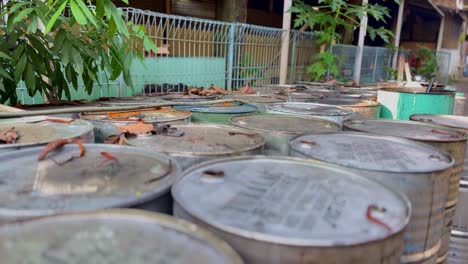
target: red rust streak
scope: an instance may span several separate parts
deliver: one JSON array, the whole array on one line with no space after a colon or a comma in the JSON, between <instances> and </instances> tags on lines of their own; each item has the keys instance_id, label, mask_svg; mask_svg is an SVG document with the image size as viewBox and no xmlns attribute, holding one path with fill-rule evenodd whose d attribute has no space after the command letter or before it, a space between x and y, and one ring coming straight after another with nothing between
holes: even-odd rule
<instances>
[{"instance_id":1,"label":"red rust streak","mask_svg":"<svg viewBox=\"0 0 468 264\"><path fill-rule=\"evenodd\" d=\"M374 205L369 205L367 209L366 215L367 219L374 223L384 227L385 228L390 232L392 232L392 231L391 227L387 224L378 219L373 217L372 214L373 211L379 211L381 210L378 206Z\"/></svg>"}]
</instances>

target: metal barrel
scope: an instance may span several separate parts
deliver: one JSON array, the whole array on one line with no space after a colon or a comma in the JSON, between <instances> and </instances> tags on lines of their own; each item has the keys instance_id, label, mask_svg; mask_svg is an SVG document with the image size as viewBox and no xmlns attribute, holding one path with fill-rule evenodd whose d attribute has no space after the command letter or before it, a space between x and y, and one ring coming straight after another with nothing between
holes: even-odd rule
<instances>
[{"instance_id":1,"label":"metal barrel","mask_svg":"<svg viewBox=\"0 0 468 264\"><path fill-rule=\"evenodd\" d=\"M344 107L352 110L353 112L359 114L355 117L358 119L375 119L379 118L380 114L381 107L380 103L372 101L362 100L349 99L337 98L322 98L324 99L314 100L310 101L310 102L337 106Z\"/></svg>"},{"instance_id":2,"label":"metal barrel","mask_svg":"<svg viewBox=\"0 0 468 264\"><path fill-rule=\"evenodd\" d=\"M453 207L457 204L459 189L459 184L464 164L464 159L468 136L462 131L438 125L412 121L380 120L356 120L343 123L344 129L352 130L404 138L421 142L431 145L451 154L455 161L452 174L449 181L449 189L446 204L446 226L443 232L442 249L439 253L439 258L438 263L443 262L447 255L448 240L451 228L451 218L453 214Z\"/></svg>"},{"instance_id":3,"label":"metal barrel","mask_svg":"<svg viewBox=\"0 0 468 264\"><path fill-rule=\"evenodd\" d=\"M130 147L100 144L84 144L84 155L80 159L81 152L76 145L66 145L56 150L51 150L43 160L38 161L45 147L35 147L22 149L17 151L0 154L0 181L5 184L0 185L0 223L7 223L58 214L118 207L132 207L167 213L171 213L171 206L172 200L169 190L175 178L180 172L178 164L169 156L145 150Z\"/></svg>"},{"instance_id":4,"label":"metal barrel","mask_svg":"<svg viewBox=\"0 0 468 264\"><path fill-rule=\"evenodd\" d=\"M341 131L341 126L331 121L303 116L269 114L268 114L250 114L246 115L242 115L234 116L230 119L230 123L235 126L249 130L262 135L265 139L264 155L282 155L286 156L289 155L289 149L288 144L290 139L300 134L307 133L331 133Z\"/></svg>"},{"instance_id":5,"label":"metal barrel","mask_svg":"<svg viewBox=\"0 0 468 264\"><path fill-rule=\"evenodd\" d=\"M409 201L401 194L373 181L328 164L301 159L280 157L252 156L213 160L188 169L177 181L172 188L175 216L186 219L208 229L229 243L244 259L247 263L321 263L362 264L399 263L403 242L403 234L408 222L411 209Z\"/></svg>"},{"instance_id":6,"label":"metal barrel","mask_svg":"<svg viewBox=\"0 0 468 264\"><path fill-rule=\"evenodd\" d=\"M243 262L239 255L225 242L217 238L208 232L188 222L165 215L130 209L114 209L94 212L54 216L6 226L0 228L0 254L2 258L2 263L14 264L29 263L43 264L62 263L103 263L126 264L169 263L218 263L239 264Z\"/></svg>"},{"instance_id":7,"label":"metal barrel","mask_svg":"<svg viewBox=\"0 0 468 264\"><path fill-rule=\"evenodd\" d=\"M217 97L213 95L214 96L202 96L196 95L174 94L170 94L161 97L162 99L177 102L199 102L215 100Z\"/></svg>"},{"instance_id":8,"label":"metal barrel","mask_svg":"<svg viewBox=\"0 0 468 264\"><path fill-rule=\"evenodd\" d=\"M467 151L465 149L465 155L464 159L461 179L459 189L458 200L453 218L452 231L452 236L449 247L448 260L449 263L468 263L468 183L468 156L466 155ZM468 134L468 117L463 116L443 115L411 115L411 120L433 124L441 125L452 128L461 130Z\"/></svg>"},{"instance_id":9,"label":"metal barrel","mask_svg":"<svg viewBox=\"0 0 468 264\"><path fill-rule=\"evenodd\" d=\"M344 132L339 134L307 135L301 135L290 141L291 155L318 160L342 166L347 170L376 180L389 187L402 192L408 196L413 208L410 222L405 234L405 242L403 254L401 259L401 263L435 263L438 251L441 245L440 241L443 228L444 209L448 188L448 182L454 162L452 157L448 154L428 145L404 139L361 133Z\"/></svg>"},{"instance_id":10,"label":"metal barrel","mask_svg":"<svg viewBox=\"0 0 468 264\"><path fill-rule=\"evenodd\" d=\"M192 122L197 123L207 123L225 125L229 125L229 120L232 116L240 114L255 113L258 111L258 108L253 105L247 104L241 104L233 103L235 104L221 105L192 106L176 106L177 109L181 109L189 111L192 113Z\"/></svg>"},{"instance_id":11,"label":"metal barrel","mask_svg":"<svg viewBox=\"0 0 468 264\"><path fill-rule=\"evenodd\" d=\"M175 109L168 107L163 107L161 108L151 108L135 111L100 112L88 113L81 113L79 117L92 123L95 128L95 138L97 143L101 143L105 141L105 139L112 135L120 134L118 127L131 124L135 124L142 120L146 123L157 125L176 124L186 124L191 122L191 113L187 111Z\"/></svg>"},{"instance_id":12,"label":"metal barrel","mask_svg":"<svg viewBox=\"0 0 468 264\"><path fill-rule=\"evenodd\" d=\"M68 118L41 116L33 116L31 117L27 117L7 119L0 119L0 131L2 131L13 128L18 137L15 143L7 144L0 144L0 153L8 151L16 150L27 147L40 146L59 139L78 139L84 143L94 143L94 135L93 126L90 122L83 120L76 120Z\"/></svg>"},{"instance_id":13,"label":"metal barrel","mask_svg":"<svg viewBox=\"0 0 468 264\"><path fill-rule=\"evenodd\" d=\"M295 115L306 116L324 119L332 121L337 123L341 125L345 120L351 119L353 112L352 110L346 108L340 107L321 104L309 103L298 103L289 102L285 103L280 103L270 104L266 106L267 109L267 113L282 114Z\"/></svg>"},{"instance_id":14,"label":"metal barrel","mask_svg":"<svg viewBox=\"0 0 468 264\"><path fill-rule=\"evenodd\" d=\"M151 97L140 96L136 97L120 98L111 99L107 101L100 101L99 104L103 106L130 106L143 105L159 103L164 103L168 101L166 100L165 100L160 97Z\"/></svg>"},{"instance_id":15,"label":"metal barrel","mask_svg":"<svg viewBox=\"0 0 468 264\"><path fill-rule=\"evenodd\" d=\"M131 146L148 149L154 151L168 154L175 158L179 165L184 169L208 160L224 157L243 155L259 155L263 154L264 138L260 135L247 130L229 126L210 124L192 124L190 125L175 125L171 127L169 132L156 135L142 136L126 138L125 143Z\"/></svg>"},{"instance_id":16,"label":"metal barrel","mask_svg":"<svg viewBox=\"0 0 468 264\"><path fill-rule=\"evenodd\" d=\"M287 100L284 98L280 98L280 96L276 96L272 94L226 94L228 95L224 95L225 99L230 99L241 100L247 102L252 105L258 108L258 111L263 112L267 111L265 105L268 104L272 103L283 102Z\"/></svg>"}]
</instances>

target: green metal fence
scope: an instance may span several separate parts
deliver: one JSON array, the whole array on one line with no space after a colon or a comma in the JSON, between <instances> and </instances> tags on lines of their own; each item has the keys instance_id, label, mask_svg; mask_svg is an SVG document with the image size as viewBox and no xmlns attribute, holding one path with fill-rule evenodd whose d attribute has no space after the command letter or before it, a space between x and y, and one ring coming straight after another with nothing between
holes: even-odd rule
<instances>
[{"instance_id":1,"label":"green metal fence","mask_svg":"<svg viewBox=\"0 0 468 264\"><path fill-rule=\"evenodd\" d=\"M247 85L255 87L279 83L281 41L283 30L279 29L238 23L230 23L196 18L162 14L133 8L122 8L129 22L145 26L148 34L159 48L159 54L147 54L144 63L135 60L132 67L133 87L126 87L122 79L111 82L105 79L105 74L100 73L100 85L96 85L91 96L86 93L83 86L72 92L72 100L83 99L92 100L102 97L123 97L145 93L145 87L152 87L151 92L164 92L164 84L177 85L170 91L181 92L189 86L208 87L212 84L230 90L235 90ZM313 77L307 70L320 50L315 43L315 33L292 30L291 34L288 76L289 82L302 81L310 81ZM407 51L396 52L382 47L364 47L361 74L361 83L372 83L389 78L388 68L392 66L394 57ZM337 45L332 48L332 52L337 55L337 64L340 74L339 78L345 81L353 81L356 64L357 47L349 45ZM22 83L18 88L18 96L23 104L35 104L44 102L41 95L30 96ZM441 64L439 77L448 80L448 71L450 63L450 54L439 54Z\"/></svg>"}]
</instances>

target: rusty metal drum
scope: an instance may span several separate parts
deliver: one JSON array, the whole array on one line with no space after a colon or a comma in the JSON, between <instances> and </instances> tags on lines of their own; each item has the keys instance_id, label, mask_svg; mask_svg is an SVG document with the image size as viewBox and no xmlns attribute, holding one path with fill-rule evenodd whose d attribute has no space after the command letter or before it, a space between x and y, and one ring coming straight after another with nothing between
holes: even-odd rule
<instances>
[{"instance_id":1,"label":"rusty metal drum","mask_svg":"<svg viewBox=\"0 0 468 264\"><path fill-rule=\"evenodd\" d=\"M309 101L315 103L331 105L343 107L350 109L357 114L352 118L357 119L378 119L380 115L381 105L380 103L372 101L364 100L347 99L341 98L324 98L324 99Z\"/></svg>"},{"instance_id":2,"label":"rusty metal drum","mask_svg":"<svg viewBox=\"0 0 468 264\"><path fill-rule=\"evenodd\" d=\"M101 143L105 141L105 139L112 135L119 134L120 132L116 126L135 124L141 121L155 125L178 124L186 124L191 122L191 113L188 111L175 109L168 107L162 107L160 108L151 108L134 111L101 112L87 113L81 113L81 118L90 122L94 125L96 142Z\"/></svg>"},{"instance_id":3,"label":"rusty metal drum","mask_svg":"<svg viewBox=\"0 0 468 264\"><path fill-rule=\"evenodd\" d=\"M403 242L403 234L409 220L410 210L410 203L403 195L388 188L383 185L329 164L301 159L282 157L253 156L214 160L193 167L185 171L172 188L174 200L174 216L186 219L210 230L229 243L244 259L247 263L321 263L362 264L399 263Z\"/></svg>"},{"instance_id":4,"label":"rusty metal drum","mask_svg":"<svg viewBox=\"0 0 468 264\"><path fill-rule=\"evenodd\" d=\"M130 147L100 144L84 144L85 154L80 159L80 149L74 145L68 145L50 152L42 161L37 160L45 147L26 148L17 151L0 154L0 182L4 183L0 185L0 223L8 223L51 215L118 207L133 207L166 213L170 213L172 200L169 192L170 188L176 177L180 172L180 168L174 160L166 155Z\"/></svg>"},{"instance_id":5,"label":"rusty metal drum","mask_svg":"<svg viewBox=\"0 0 468 264\"><path fill-rule=\"evenodd\" d=\"M13 128L18 137L15 143L5 144L0 144L0 153L6 151L17 150L22 148L43 145L59 139L78 139L85 143L94 143L94 135L93 126L90 122L83 120L76 120L68 118L41 116L33 116L31 117L27 117L7 119L0 119L0 131L2 131Z\"/></svg>"},{"instance_id":6,"label":"rusty metal drum","mask_svg":"<svg viewBox=\"0 0 468 264\"><path fill-rule=\"evenodd\" d=\"M258 111L263 112L267 111L265 105L268 104L282 102L286 101L285 99L278 96L276 96L272 94L228 94L223 97L226 99L231 99L240 100L245 102L258 108Z\"/></svg>"},{"instance_id":7,"label":"rusty metal drum","mask_svg":"<svg viewBox=\"0 0 468 264\"><path fill-rule=\"evenodd\" d=\"M295 156L318 160L342 166L347 170L376 180L389 187L404 193L409 197L413 207L413 211L408 229L405 234L405 245L401 263L435 263L441 243L441 233L443 229L443 219L449 180L454 162L452 157L447 153L425 144L403 139L363 133L344 132L339 134L307 135L298 136L290 142L291 154Z\"/></svg>"},{"instance_id":8,"label":"rusty metal drum","mask_svg":"<svg viewBox=\"0 0 468 264\"><path fill-rule=\"evenodd\" d=\"M163 96L162 95L162 99L170 101L179 102L199 102L215 100L217 98L215 95L211 96L201 96L192 94L188 95L184 94L180 94L174 93L176 94L171 94Z\"/></svg>"},{"instance_id":9,"label":"rusty metal drum","mask_svg":"<svg viewBox=\"0 0 468 264\"><path fill-rule=\"evenodd\" d=\"M165 215L130 209L115 209L87 213L73 214L49 217L7 226L0 229L0 256L2 256L2 263L15 264L27 263L44 264L66 263L70 264L99 263L127 264L170 263L218 263L239 264L243 263L239 255L225 242L217 238L208 232L188 222Z\"/></svg>"},{"instance_id":10,"label":"rusty metal drum","mask_svg":"<svg viewBox=\"0 0 468 264\"><path fill-rule=\"evenodd\" d=\"M267 105L267 113L280 114L296 115L313 117L332 121L337 123L341 125L345 120L351 119L353 112L352 110L346 108L340 107L321 104L309 103L298 103L288 102L286 103L278 103Z\"/></svg>"},{"instance_id":11,"label":"rusty metal drum","mask_svg":"<svg viewBox=\"0 0 468 264\"><path fill-rule=\"evenodd\" d=\"M455 163L449 184L449 190L446 205L445 223L447 224L443 232L443 237L440 255L438 262L443 262L447 258L448 244L450 234L453 212L452 208L456 205L458 200L459 184L464 164L465 151L467 143L468 136L462 131L438 125L412 121L385 120L381 119L379 120L357 120L344 123L344 129L399 137L417 141L429 144L449 153L454 157Z\"/></svg>"},{"instance_id":12,"label":"rusty metal drum","mask_svg":"<svg viewBox=\"0 0 468 264\"><path fill-rule=\"evenodd\" d=\"M183 170L207 160L225 157L243 155L259 155L263 154L263 148L265 141L262 136L254 132L230 126L209 124L193 124L189 125L177 125L171 126L167 132L156 135L149 135L125 138L125 143L128 145L168 154L175 158Z\"/></svg>"},{"instance_id":13,"label":"rusty metal drum","mask_svg":"<svg viewBox=\"0 0 468 264\"><path fill-rule=\"evenodd\" d=\"M448 263L468 263L468 157L465 152L464 165L460 183L459 194L452 226L452 236L450 240ZM410 116L411 120L427 123L441 125L452 128L461 130L468 134L468 117L464 116L442 115L425 115L419 114Z\"/></svg>"},{"instance_id":14,"label":"rusty metal drum","mask_svg":"<svg viewBox=\"0 0 468 264\"><path fill-rule=\"evenodd\" d=\"M334 122L322 119L303 116L269 114L268 114L250 114L234 116L230 119L230 123L235 126L249 130L253 132L261 134L265 139L266 142L264 150L264 155L289 155L289 140L298 135L305 133L331 133L341 131L341 127Z\"/></svg>"},{"instance_id":15,"label":"rusty metal drum","mask_svg":"<svg viewBox=\"0 0 468 264\"><path fill-rule=\"evenodd\" d=\"M164 103L169 101L163 99L159 97L137 96L136 97L120 98L111 99L107 101L100 101L99 104L103 106L124 106L122 107L128 106L147 105L149 104Z\"/></svg>"}]
</instances>

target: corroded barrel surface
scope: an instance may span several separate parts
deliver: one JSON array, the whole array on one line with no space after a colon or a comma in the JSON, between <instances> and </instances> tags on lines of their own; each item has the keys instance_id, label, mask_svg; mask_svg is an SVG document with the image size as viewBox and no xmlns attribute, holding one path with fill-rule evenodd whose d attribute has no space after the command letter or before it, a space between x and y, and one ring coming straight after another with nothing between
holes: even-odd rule
<instances>
[{"instance_id":1,"label":"corroded barrel surface","mask_svg":"<svg viewBox=\"0 0 468 264\"><path fill-rule=\"evenodd\" d=\"M288 102L286 103L279 103L271 104L266 106L268 113L281 114L295 115L306 116L324 119L332 121L341 124L345 121L351 118L353 111L349 109L341 107L320 104L310 103L296 103Z\"/></svg>"}]
</instances>

